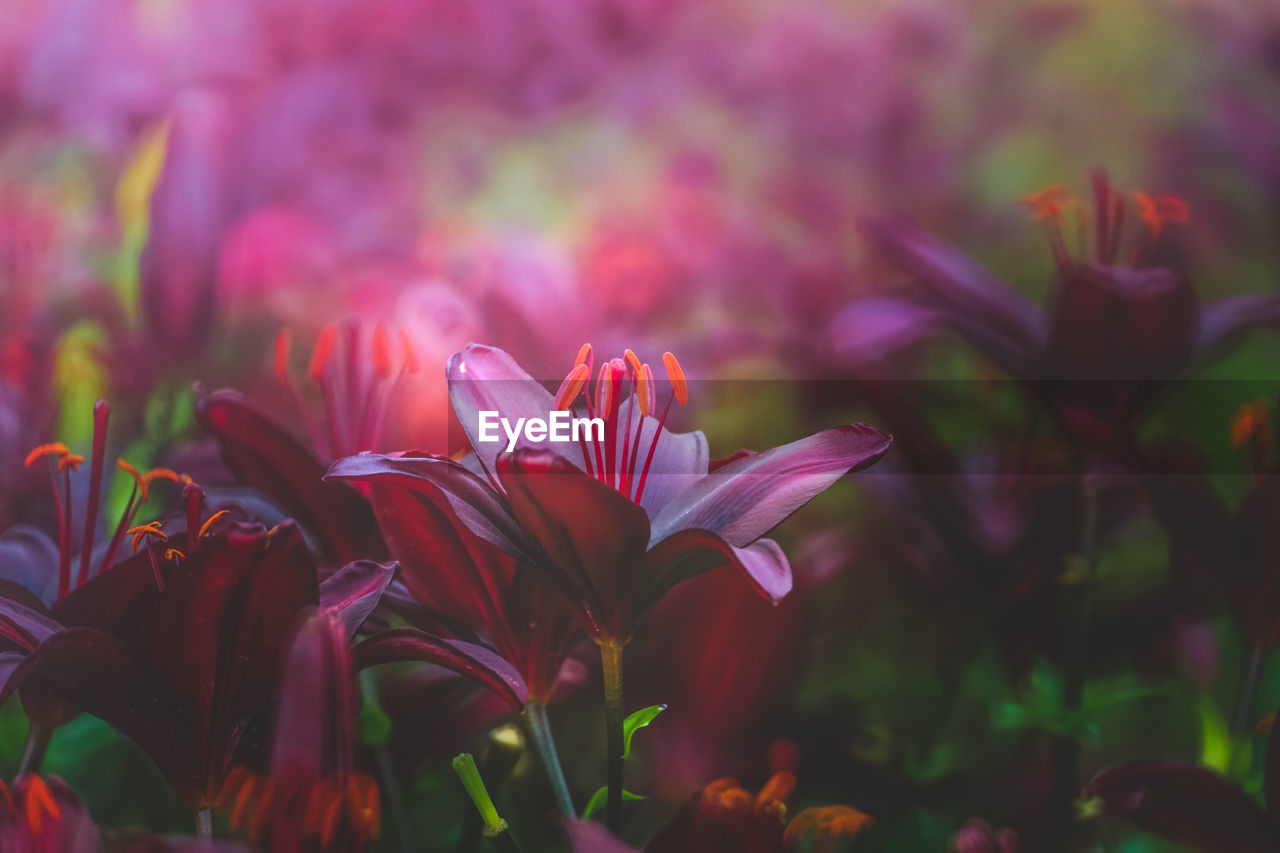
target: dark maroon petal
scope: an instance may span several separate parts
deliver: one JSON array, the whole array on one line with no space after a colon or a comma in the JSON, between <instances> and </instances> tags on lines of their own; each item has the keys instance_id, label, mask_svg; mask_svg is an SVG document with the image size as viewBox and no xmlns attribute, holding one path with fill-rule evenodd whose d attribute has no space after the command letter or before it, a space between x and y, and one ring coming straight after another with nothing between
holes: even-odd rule
<instances>
[{"instance_id":1,"label":"dark maroon petal","mask_svg":"<svg viewBox=\"0 0 1280 853\"><path fill-rule=\"evenodd\" d=\"M1198 300L1188 279L1167 268L1138 269L1074 265L1059 275L1051 319L1048 348L1040 376L1052 380L1067 379L1101 380L1106 379L1161 380L1185 364L1193 351L1199 319Z\"/></svg>"},{"instance_id":2,"label":"dark maroon petal","mask_svg":"<svg viewBox=\"0 0 1280 853\"><path fill-rule=\"evenodd\" d=\"M1234 853L1263 853L1275 850L1280 842L1280 827L1270 821L1250 796L1235 782L1202 767L1171 761L1145 761L1109 769L1095 776L1084 789L1084 796L1099 798L1107 814L1125 816L1147 831L1173 842L1211 853L1230 850Z\"/></svg>"},{"instance_id":3,"label":"dark maroon petal","mask_svg":"<svg viewBox=\"0 0 1280 853\"><path fill-rule=\"evenodd\" d=\"M397 563L379 563L361 560L348 564L323 581L319 587L319 606L336 612L348 630L348 637L352 638L371 612L375 609L397 570Z\"/></svg>"},{"instance_id":4,"label":"dark maroon petal","mask_svg":"<svg viewBox=\"0 0 1280 853\"><path fill-rule=\"evenodd\" d=\"M627 573L624 599L625 619L619 627L623 637L629 637L636 627L640 618L653 607L675 586L704 572L721 567L735 566L745 574L732 549L716 534L699 528L679 531L655 545ZM731 580L747 585L746 576Z\"/></svg>"},{"instance_id":5,"label":"dark maroon petal","mask_svg":"<svg viewBox=\"0 0 1280 853\"><path fill-rule=\"evenodd\" d=\"M926 303L940 313L948 325L985 355L1012 375L1023 374L1042 349L1045 336L1043 314L1038 305L965 255L941 244L922 232L903 224L880 221L867 221L862 224L862 232L866 239L893 263L914 276L927 295Z\"/></svg>"},{"instance_id":6,"label":"dark maroon petal","mask_svg":"<svg viewBox=\"0 0 1280 853\"><path fill-rule=\"evenodd\" d=\"M418 603L440 618L472 627L488 626L492 629L502 622L500 605L502 593L514 569L513 559L464 528L444 496L432 486L412 489L375 479L369 496L391 553L400 564L402 580Z\"/></svg>"},{"instance_id":7,"label":"dark maroon petal","mask_svg":"<svg viewBox=\"0 0 1280 853\"><path fill-rule=\"evenodd\" d=\"M10 581L0 582L0 638L23 650L31 650L62 629L63 625L49 615L43 604L24 588Z\"/></svg>"},{"instance_id":8,"label":"dark maroon petal","mask_svg":"<svg viewBox=\"0 0 1280 853\"><path fill-rule=\"evenodd\" d=\"M200 734L200 744L207 744L212 728L225 633L236 623L235 609L242 584L267 543L263 530L236 526L225 536L203 541L199 549L167 572L166 585L138 649L141 665L158 681L167 685L191 717L191 727Z\"/></svg>"},{"instance_id":9,"label":"dark maroon petal","mask_svg":"<svg viewBox=\"0 0 1280 853\"><path fill-rule=\"evenodd\" d=\"M337 562L345 564L360 559L382 559L384 555L370 507L361 495L345 483L323 481L327 466L312 451L301 444L244 395L231 390L221 390L198 398L195 411L200 424L219 440L226 464L241 481L271 498L318 539L327 555Z\"/></svg>"},{"instance_id":10,"label":"dark maroon petal","mask_svg":"<svg viewBox=\"0 0 1280 853\"><path fill-rule=\"evenodd\" d=\"M548 451L519 450L498 460L499 475L512 510L522 526L569 578L578 595L578 601L590 605L592 619L600 625L616 621L622 607L630 610L631 604L624 601L627 570L645 553L650 533L649 518L643 509L612 487L578 470L568 461Z\"/></svg>"},{"instance_id":11,"label":"dark maroon petal","mask_svg":"<svg viewBox=\"0 0 1280 853\"><path fill-rule=\"evenodd\" d=\"M419 661L437 664L474 680L505 699L513 711L521 711L528 699L528 692L522 678L508 662L484 647L462 641L434 636L415 629L404 628L385 631L361 643L356 649L358 666L362 668L393 662Z\"/></svg>"},{"instance_id":12,"label":"dark maroon petal","mask_svg":"<svg viewBox=\"0 0 1280 853\"><path fill-rule=\"evenodd\" d=\"M316 609L300 624L288 647L272 744L271 771L277 774L304 774L308 781L317 782L329 775L352 770L355 741L355 710L358 706L354 666L347 627L334 610Z\"/></svg>"},{"instance_id":13,"label":"dark maroon petal","mask_svg":"<svg viewBox=\"0 0 1280 853\"><path fill-rule=\"evenodd\" d=\"M1202 305L1196 348L1198 353L1208 353L1228 344L1249 330L1260 327L1280 328L1280 294L1274 293L1240 295L1211 301Z\"/></svg>"},{"instance_id":14,"label":"dark maroon petal","mask_svg":"<svg viewBox=\"0 0 1280 853\"><path fill-rule=\"evenodd\" d=\"M167 565L161 556L166 548L186 549L186 537L184 533L176 535L162 545L158 544L128 557L74 589L52 605L51 614L63 624L100 628L128 641L160 596L155 575L156 567Z\"/></svg>"},{"instance_id":15,"label":"dark maroon petal","mask_svg":"<svg viewBox=\"0 0 1280 853\"><path fill-rule=\"evenodd\" d=\"M197 736L189 727L178 703L143 672L129 656L123 644L110 634L91 628L68 628L48 640L21 665L0 694L0 704L29 677L37 677L53 684L80 709L103 720L139 745L154 761L178 793L191 805L199 792L198 771L191 761L191 746Z\"/></svg>"},{"instance_id":16,"label":"dark maroon petal","mask_svg":"<svg viewBox=\"0 0 1280 853\"><path fill-rule=\"evenodd\" d=\"M234 754L257 745L236 742L248 725L261 722L261 716L276 699L282 662L300 614L318 602L317 570L298 528L290 522L275 529L243 578L231 610L226 615L214 653L218 659L216 691L212 722L210 780L215 790L220 787L219 773ZM251 763L249 756L240 755L236 763Z\"/></svg>"},{"instance_id":17,"label":"dark maroon petal","mask_svg":"<svg viewBox=\"0 0 1280 853\"><path fill-rule=\"evenodd\" d=\"M389 483L429 495L438 492L445 496L452 510L469 530L517 559L537 567L547 567L548 561L536 542L527 536L499 493L489 484L463 466L447 458L416 456L395 457L369 453L362 453L335 461L326 475L326 479L347 479L378 483Z\"/></svg>"}]
</instances>

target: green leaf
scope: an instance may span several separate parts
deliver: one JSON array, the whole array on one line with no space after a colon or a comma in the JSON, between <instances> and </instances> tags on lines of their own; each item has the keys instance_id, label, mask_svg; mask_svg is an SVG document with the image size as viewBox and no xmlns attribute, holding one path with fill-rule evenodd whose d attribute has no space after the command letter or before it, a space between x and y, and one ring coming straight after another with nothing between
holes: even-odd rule
<instances>
[{"instance_id":1,"label":"green leaf","mask_svg":"<svg viewBox=\"0 0 1280 853\"><path fill-rule=\"evenodd\" d=\"M392 721L388 715L375 705L365 703L360 709L358 719L359 728L362 742L371 747L377 747L385 745L390 737L392 729Z\"/></svg>"},{"instance_id":2,"label":"green leaf","mask_svg":"<svg viewBox=\"0 0 1280 853\"><path fill-rule=\"evenodd\" d=\"M627 716L623 723L623 732L624 744L623 759L628 758L630 754L632 737L638 729L646 727L662 712L668 707L664 704L658 704L641 709Z\"/></svg>"},{"instance_id":3,"label":"green leaf","mask_svg":"<svg viewBox=\"0 0 1280 853\"><path fill-rule=\"evenodd\" d=\"M584 808L581 816L583 820L589 819L597 812L604 808L607 803L607 787L600 787L592 796ZM622 802L636 801L645 799L644 795L638 795L623 789L622 794Z\"/></svg>"}]
</instances>

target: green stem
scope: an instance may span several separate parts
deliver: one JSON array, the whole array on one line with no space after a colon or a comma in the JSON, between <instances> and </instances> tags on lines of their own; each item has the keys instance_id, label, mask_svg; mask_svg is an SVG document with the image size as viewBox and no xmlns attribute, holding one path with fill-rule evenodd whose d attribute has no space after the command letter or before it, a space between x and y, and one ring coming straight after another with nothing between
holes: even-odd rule
<instances>
[{"instance_id":1,"label":"green stem","mask_svg":"<svg viewBox=\"0 0 1280 853\"><path fill-rule=\"evenodd\" d=\"M389 751L385 743L379 743L373 750L389 809L403 853L413 853L412 839L408 814L402 790L395 772ZM359 680L362 700L368 705L374 708L379 708L376 678L372 669L365 669L360 672Z\"/></svg>"},{"instance_id":2,"label":"green stem","mask_svg":"<svg viewBox=\"0 0 1280 853\"><path fill-rule=\"evenodd\" d=\"M1080 558L1081 577L1072 579L1067 591L1066 602L1071 634L1067 654L1062 701L1067 718L1074 723L1079 721L1086 678L1088 640L1091 618L1091 597L1096 559L1096 542L1098 511L1098 496L1090 491L1084 499L1082 542ZM1062 850L1068 849L1075 820L1075 802L1077 793L1081 745L1078 732L1069 732L1061 739L1053 799L1055 835Z\"/></svg>"},{"instance_id":3,"label":"green stem","mask_svg":"<svg viewBox=\"0 0 1280 853\"><path fill-rule=\"evenodd\" d=\"M500 817L480 775L473 756L469 753L461 753L454 758L452 764L454 770L480 815L483 823L482 833L494 848L502 853L521 853L519 846L511 835L506 821Z\"/></svg>"},{"instance_id":4,"label":"green stem","mask_svg":"<svg viewBox=\"0 0 1280 853\"><path fill-rule=\"evenodd\" d=\"M211 807L200 808L196 813L196 828L197 836L203 840L212 840L214 836L213 819L213 811Z\"/></svg>"},{"instance_id":5,"label":"green stem","mask_svg":"<svg viewBox=\"0 0 1280 853\"><path fill-rule=\"evenodd\" d=\"M1239 738L1250 730L1254 705L1264 666L1266 654L1262 647L1256 646L1251 650L1245 679L1242 684L1231 729L1232 738Z\"/></svg>"},{"instance_id":6,"label":"green stem","mask_svg":"<svg viewBox=\"0 0 1280 853\"><path fill-rule=\"evenodd\" d=\"M565 816L572 819L577 817L564 773L560 763L548 719L545 701L531 699L526 705L527 718L532 740L548 776L558 807Z\"/></svg>"},{"instance_id":7,"label":"green stem","mask_svg":"<svg viewBox=\"0 0 1280 853\"><path fill-rule=\"evenodd\" d=\"M620 833L623 780L624 722L623 704L622 675L623 644L614 641L604 641L599 644L601 653L605 700L607 752L607 789L606 826L616 835Z\"/></svg>"},{"instance_id":8,"label":"green stem","mask_svg":"<svg viewBox=\"0 0 1280 853\"><path fill-rule=\"evenodd\" d=\"M53 727L32 720L30 724L24 748L15 777L15 783L29 773L39 772L53 731Z\"/></svg>"}]
</instances>

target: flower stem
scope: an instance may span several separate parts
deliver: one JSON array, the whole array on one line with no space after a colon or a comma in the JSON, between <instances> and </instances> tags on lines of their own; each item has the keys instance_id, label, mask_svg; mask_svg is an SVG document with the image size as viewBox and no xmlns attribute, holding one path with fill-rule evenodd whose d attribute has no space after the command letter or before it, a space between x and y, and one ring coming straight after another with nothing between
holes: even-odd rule
<instances>
[{"instance_id":1,"label":"flower stem","mask_svg":"<svg viewBox=\"0 0 1280 853\"><path fill-rule=\"evenodd\" d=\"M24 748L15 777L15 782L29 773L39 772L53 731L53 727L33 720L30 724Z\"/></svg>"},{"instance_id":2,"label":"flower stem","mask_svg":"<svg viewBox=\"0 0 1280 853\"><path fill-rule=\"evenodd\" d=\"M482 833L494 848L502 853L521 853L519 846L511 835L507 822L499 816L485 785L480 775L473 756L469 753L461 753L453 759L452 765L455 772L480 815L483 823Z\"/></svg>"},{"instance_id":3,"label":"flower stem","mask_svg":"<svg viewBox=\"0 0 1280 853\"><path fill-rule=\"evenodd\" d=\"M1254 705L1264 666L1266 654L1261 646L1255 646L1250 653L1246 675L1241 687L1231 728L1232 738L1238 738L1249 731Z\"/></svg>"},{"instance_id":4,"label":"flower stem","mask_svg":"<svg viewBox=\"0 0 1280 853\"><path fill-rule=\"evenodd\" d=\"M548 776L558 807L565 816L572 819L577 817L562 767L559 760L548 719L545 701L531 699L526 705L527 718L532 740Z\"/></svg>"},{"instance_id":5,"label":"flower stem","mask_svg":"<svg viewBox=\"0 0 1280 853\"><path fill-rule=\"evenodd\" d=\"M199 809L196 813L196 828L197 836L203 840L210 840L214 838L213 819L213 811L211 807L206 807Z\"/></svg>"},{"instance_id":6,"label":"flower stem","mask_svg":"<svg viewBox=\"0 0 1280 853\"><path fill-rule=\"evenodd\" d=\"M1062 702L1064 711L1073 724L1078 723L1082 707L1088 655L1088 638L1090 629L1092 589L1096 558L1096 545L1099 496L1085 483L1086 493L1084 499L1081 549L1077 566L1079 576L1070 578L1065 597L1070 634L1068 643ZM1070 731L1061 737L1053 801L1055 836L1062 850L1068 849L1075 820L1074 805L1079 783L1080 735L1078 731Z\"/></svg>"},{"instance_id":7,"label":"flower stem","mask_svg":"<svg viewBox=\"0 0 1280 853\"><path fill-rule=\"evenodd\" d=\"M607 752L607 790L606 825L616 836L620 831L623 781L624 721L623 706L622 673L623 644L610 640L599 643L601 652L605 701Z\"/></svg>"},{"instance_id":8,"label":"flower stem","mask_svg":"<svg viewBox=\"0 0 1280 853\"><path fill-rule=\"evenodd\" d=\"M413 853L414 849L407 810L402 789L397 778L386 743L378 743L373 750L384 793L388 802L390 814L398 836L402 853ZM366 669L360 672L359 680L362 700L371 707L378 708L377 683L372 669Z\"/></svg>"}]
</instances>

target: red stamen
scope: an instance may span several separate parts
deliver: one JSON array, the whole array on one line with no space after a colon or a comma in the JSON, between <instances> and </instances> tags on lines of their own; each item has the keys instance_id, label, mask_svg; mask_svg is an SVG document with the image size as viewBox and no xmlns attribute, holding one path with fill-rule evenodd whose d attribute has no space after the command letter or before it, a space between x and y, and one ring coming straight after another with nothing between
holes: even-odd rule
<instances>
[{"instance_id":1,"label":"red stamen","mask_svg":"<svg viewBox=\"0 0 1280 853\"><path fill-rule=\"evenodd\" d=\"M401 341L404 364L405 371L411 374L415 374L419 371L420 366L415 349L407 332L401 328L399 335Z\"/></svg>"},{"instance_id":2,"label":"red stamen","mask_svg":"<svg viewBox=\"0 0 1280 853\"><path fill-rule=\"evenodd\" d=\"M337 330L335 326L331 324L324 327L317 339L308 368L308 373L313 381L317 383L322 383L325 375L327 365L336 344Z\"/></svg>"},{"instance_id":3,"label":"red stamen","mask_svg":"<svg viewBox=\"0 0 1280 853\"><path fill-rule=\"evenodd\" d=\"M673 394L669 398L657 425L639 477L638 486L633 501L638 504L641 502L652 462L654 458L658 442L661 436L671 408L672 401L679 398L673 381ZM663 356L665 360L668 353Z\"/></svg>"},{"instance_id":4,"label":"red stamen","mask_svg":"<svg viewBox=\"0 0 1280 853\"><path fill-rule=\"evenodd\" d=\"M372 342L372 358L374 370L377 375L384 379L390 378L392 374L392 364L390 350L390 338L383 324L380 323L376 325Z\"/></svg>"},{"instance_id":5,"label":"red stamen","mask_svg":"<svg viewBox=\"0 0 1280 853\"><path fill-rule=\"evenodd\" d=\"M83 585L87 581L88 576L102 484L107 426L109 421L110 407L105 401L99 400L94 407L94 428L91 461L90 480L90 487L85 514L81 558L77 586Z\"/></svg>"},{"instance_id":6,"label":"red stamen","mask_svg":"<svg viewBox=\"0 0 1280 853\"><path fill-rule=\"evenodd\" d=\"M287 328L281 328L277 335L274 347L274 374L282 384L289 384L289 357L291 345L289 332Z\"/></svg>"}]
</instances>

